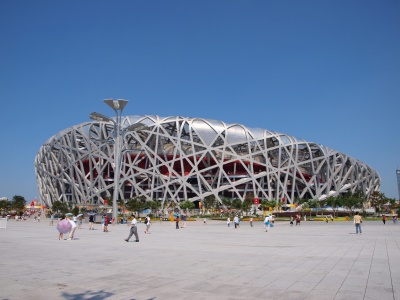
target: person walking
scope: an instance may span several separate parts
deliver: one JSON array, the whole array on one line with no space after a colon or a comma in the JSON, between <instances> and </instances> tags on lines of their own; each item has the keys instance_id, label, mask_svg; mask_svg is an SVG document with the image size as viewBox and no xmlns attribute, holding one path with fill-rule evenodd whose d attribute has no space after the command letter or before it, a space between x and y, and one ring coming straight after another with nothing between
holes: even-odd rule
<instances>
[{"instance_id":1,"label":"person walking","mask_svg":"<svg viewBox=\"0 0 400 300\"><path fill-rule=\"evenodd\" d=\"M103 232L108 232L109 217L106 215L104 215L104 223Z\"/></svg>"},{"instance_id":2,"label":"person walking","mask_svg":"<svg viewBox=\"0 0 400 300\"><path fill-rule=\"evenodd\" d=\"M294 219L292 215L290 218L290 226L293 226Z\"/></svg>"},{"instance_id":3,"label":"person walking","mask_svg":"<svg viewBox=\"0 0 400 300\"><path fill-rule=\"evenodd\" d=\"M250 226L253 227L253 218L251 216L250 221Z\"/></svg>"},{"instance_id":4,"label":"person walking","mask_svg":"<svg viewBox=\"0 0 400 300\"><path fill-rule=\"evenodd\" d=\"M267 214L264 220L264 222L266 231L267 233L270 227L270 223L271 219L269 214Z\"/></svg>"},{"instance_id":5,"label":"person walking","mask_svg":"<svg viewBox=\"0 0 400 300\"><path fill-rule=\"evenodd\" d=\"M301 219L301 215L298 214L296 217L296 226L300 226Z\"/></svg>"},{"instance_id":6,"label":"person walking","mask_svg":"<svg viewBox=\"0 0 400 300\"><path fill-rule=\"evenodd\" d=\"M101 223L103 232L104 232L104 225L105 219L105 215L103 215L101 219Z\"/></svg>"},{"instance_id":7,"label":"person walking","mask_svg":"<svg viewBox=\"0 0 400 300\"><path fill-rule=\"evenodd\" d=\"M71 228L70 233L69 231L69 236L67 240L73 240L75 231L77 226L76 223L67 216L66 217L66 218L70 223L72 227Z\"/></svg>"},{"instance_id":8,"label":"person walking","mask_svg":"<svg viewBox=\"0 0 400 300\"><path fill-rule=\"evenodd\" d=\"M386 215L382 215L382 221L385 226L386 223Z\"/></svg>"},{"instance_id":9,"label":"person walking","mask_svg":"<svg viewBox=\"0 0 400 300\"><path fill-rule=\"evenodd\" d=\"M83 228L82 227L82 225L83 221L82 216L78 216L77 220L78 228L79 229Z\"/></svg>"},{"instance_id":10,"label":"person walking","mask_svg":"<svg viewBox=\"0 0 400 300\"><path fill-rule=\"evenodd\" d=\"M185 214L184 214L182 216L182 224L181 228L186 228L187 222L186 224L187 219L187 215Z\"/></svg>"},{"instance_id":11,"label":"person walking","mask_svg":"<svg viewBox=\"0 0 400 300\"><path fill-rule=\"evenodd\" d=\"M89 216L89 230L94 230L94 215L92 214L90 215Z\"/></svg>"},{"instance_id":12,"label":"person walking","mask_svg":"<svg viewBox=\"0 0 400 300\"><path fill-rule=\"evenodd\" d=\"M175 223L176 221L176 229L179 229L179 224L180 220L179 216L176 216Z\"/></svg>"},{"instance_id":13,"label":"person walking","mask_svg":"<svg viewBox=\"0 0 400 300\"><path fill-rule=\"evenodd\" d=\"M151 224L151 220L148 214L145 218L144 222L146 226L146 228L144 232L145 234L149 233L150 226Z\"/></svg>"},{"instance_id":14,"label":"person walking","mask_svg":"<svg viewBox=\"0 0 400 300\"><path fill-rule=\"evenodd\" d=\"M59 240L62 240L63 238L63 233L61 232L59 232L59 237L58 235ZM62 216L60 219L60 221L64 220L65 218L65 216Z\"/></svg>"},{"instance_id":15,"label":"person walking","mask_svg":"<svg viewBox=\"0 0 400 300\"><path fill-rule=\"evenodd\" d=\"M132 214L132 219L131 224L127 225L131 227L130 229L130 233L127 239L124 240L127 242L129 242L129 240L134 234L136 239L135 242L139 242L139 238L137 230L137 221L134 214L133 216Z\"/></svg>"},{"instance_id":16,"label":"person walking","mask_svg":"<svg viewBox=\"0 0 400 300\"><path fill-rule=\"evenodd\" d=\"M239 218L237 214L236 217L235 215L233 222L234 220L234 225L235 229L239 229Z\"/></svg>"},{"instance_id":17,"label":"person walking","mask_svg":"<svg viewBox=\"0 0 400 300\"><path fill-rule=\"evenodd\" d=\"M182 228L183 226L183 215L184 214L180 215L179 227Z\"/></svg>"},{"instance_id":18,"label":"person walking","mask_svg":"<svg viewBox=\"0 0 400 300\"><path fill-rule=\"evenodd\" d=\"M228 216L226 223L227 221L227 227L230 227L230 222L231 222L229 217Z\"/></svg>"},{"instance_id":19,"label":"person walking","mask_svg":"<svg viewBox=\"0 0 400 300\"><path fill-rule=\"evenodd\" d=\"M50 224L48 225L53 226L54 224L54 214L53 212L50 216Z\"/></svg>"},{"instance_id":20,"label":"person walking","mask_svg":"<svg viewBox=\"0 0 400 300\"><path fill-rule=\"evenodd\" d=\"M356 212L354 218L354 224L356 228L356 233L357 235L359 231L361 235L362 233L361 225L362 221L362 217L359 214L359 212Z\"/></svg>"}]
</instances>

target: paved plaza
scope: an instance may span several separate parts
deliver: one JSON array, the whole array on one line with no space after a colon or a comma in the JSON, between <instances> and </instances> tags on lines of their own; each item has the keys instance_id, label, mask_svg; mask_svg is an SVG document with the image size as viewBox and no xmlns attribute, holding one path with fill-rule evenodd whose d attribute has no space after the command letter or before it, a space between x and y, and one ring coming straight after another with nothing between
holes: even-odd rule
<instances>
[{"instance_id":1,"label":"paved plaza","mask_svg":"<svg viewBox=\"0 0 400 300\"><path fill-rule=\"evenodd\" d=\"M153 222L149 234L144 234L145 224L138 224L140 243L135 243L133 237L129 243L124 241L130 231L126 224L109 226L109 232L105 234L97 223L96 230L88 230L88 223L83 223L83 229L77 229L74 241L58 240L57 226L49 227L49 221L42 218L42 222L9 220L6 229L0 229L1 247L0 299L150 299L154 300L205 299L211 300L238 299L352 299L400 299L400 225L395 225L390 221L385 225L380 222L363 222L363 235L356 235L353 222L301 222L301 227L290 226L288 222L279 222L266 233L261 222L256 222L253 228L247 222L243 222L240 229L228 228L224 221L209 221L205 226L201 220L187 223L187 228L175 229L175 222Z\"/></svg>"}]
</instances>

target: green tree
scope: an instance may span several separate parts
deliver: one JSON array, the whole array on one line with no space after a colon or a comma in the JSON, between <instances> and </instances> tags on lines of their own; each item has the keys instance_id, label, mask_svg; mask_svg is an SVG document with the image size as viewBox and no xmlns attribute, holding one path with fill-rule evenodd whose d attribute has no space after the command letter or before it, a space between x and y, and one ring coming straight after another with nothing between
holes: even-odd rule
<instances>
[{"instance_id":1,"label":"green tree","mask_svg":"<svg viewBox=\"0 0 400 300\"><path fill-rule=\"evenodd\" d=\"M217 198L215 204L214 208L219 211L221 210L222 207L223 209L223 205L221 201L220 200L219 202Z\"/></svg>"},{"instance_id":2,"label":"green tree","mask_svg":"<svg viewBox=\"0 0 400 300\"><path fill-rule=\"evenodd\" d=\"M262 207L263 212L268 210L272 210L276 205L276 200L262 200L260 204L261 209Z\"/></svg>"},{"instance_id":3,"label":"green tree","mask_svg":"<svg viewBox=\"0 0 400 300\"><path fill-rule=\"evenodd\" d=\"M230 198L223 198L222 201L222 203L228 210L232 208L232 199Z\"/></svg>"},{"instance_id":4,"label":"green tree","mask_svg":"<svg viewBox=\"0 0 400 300\"><path fill-rule=\"evenodd\" d=\"M368 201L367 197L363 192L359 191L354 194L354 197L358 198L359 202L357 205L360 208L362 208L362 211L365 218L366 215L365 208L367 207Z\"/></svg>"},{"instance_id":5,"label":"green tree","mask_svg":"<svg viewBox=\"0 0 400 300\"><path fill-rule=\"evenodd\" d=\"M320 206L319 201L314 199L308 199L307 204L310 209L310 217L312 213L312 209L313 209L317 210ZM316 214L318 213L317 211Z\"/></svg>"},{"instance_id":6,"label":"green tree","mask_svg":"<svg viewBox=\"0 0 400 300\"><path fill-rule=\"evenodd\" d=\"M192 201L186 200L182 202L179 205L182 210L187 210L185 211L189 210L194 209L195 205Z\"/></svg>"},{"instance_id":7,"label":"green tree","mask_svg":"<svg viewBox=\"0 0 400 300\"><path fill-rule=\"evenodd\" d=\"M0 209L2 213L3 214L7 214L9 211L11 207L11 203L8 199L6 200L0 200Z\"/></svg>"},{"instance_id":8,"label":"green tree","mask_svg":"<svg viewBox=\"0 0 400 300\"><path fill-rule=\"evenodd\" d=\"M351 210L352 214L354 214L354 210L357 208L362 208L363 204L363 200L351 193L346 193L343 197L343 205L349 209Z\"/></svg>"},{"instance_id":9,"label":"green tree","mask_svg":"<svg viewBox=\"0 0 400 300\"><path fill-rule=\"evenodd\" d=\"M276 200L268 200L267 203L268 208L271 210L273 210L276 206Z\"/></svg>"},{"instance_id":10,"label":"green tree","mask_svg":"<svg viewBox=\"0 0 400 300\"><path fill-rule=\"evenodd\" d=\"M26 202L25 198L22 196L16 195L12 198L11 207L11 208L17 212L17 213L21 213L25 210Z\"/></svg>"},{"instance_id":11,"label":"green tree","mask_svg":"<svg viewBox=\"0 0 400 300\"><path fill-rule=\"evenodd\" d=\"M323 208L326 204L326 198L325 200L321 200L315 199L315 201L317 212L320 211L323 216L324 214L324 210Z\"/></svg>"},{"instance_id":12,"label":"green tree","mask_svg":"<svg viewBox=\"0 0 400 300\"><path fill-rule=\"evenodd\" d=\"M150 208L152 212L152 214L156 211L160 209L161 207L161 202L156 200L153 200L148 202Z\"/></svg>"},{"instance_id":13,"label":"green tree","mask_svg":"<svg viewBox=\"0 0 400 300\"><path fill-rule=\"evenodd\" d=\"M395 199L391 198L388 199L388 200L390 204L390 208L394 211L396 211L396 210L398 207L397 201Z\"/></svg>"},{"instance_id":14,"label":"green tree","mask_svg":"<svg viewBox=\"0 0 400 300\"><path fill-rule=\"evenodd\" d=\"M383 209L383 206L386 202L387 204L387 199L383 193L376 191L374 191L370 196L369 198L370 204L373 208L375 208L376 213L381 213Z\"/></svg>"},{"instance_id":15,"label":"green tree","mask_svg":"<svg viewBox=\"0 0 400 300\"><path fill-rule=\"evenodd\" d=\"M312 207L310 207L308 202L304 202L301 204L302 212L303 210L306 214L307 208L309 211L309 215L311 220L312 213L311 208Z\"/></svg>"},{"instance_id":16,"label":"green tree","mask_svg":"<svg viewBox=\"0 0 400 300\"><path fill-rule=\"evenodd\" d=\"M249 211L253 204L253 200L248 198L246 198L242 203L242 209L247 212Z\"/></svg>"},{"instance_id":17,"label":"green tree","mask_svg":"<svg viewBox=\"0 0 400 300\"><path fill-rule=\"evenodd\" d=\"M297 197L293 200L293 204L297 206L295 207L299 207L300 205L301 210L303 210L308 209L308 205L305 205L305 204L307 201L307 199L305 199Z\"/></svg>"},{"instance_id":18,"label":"green tree","mask_svg":"<svg viewBox=\"0 0 400 300\"><path fill-rule=\"evenodd\" d=\"M148 208L149 208L149 204L144 196L139 196L132 198L127 201L126 205L125 205L127 209L133 212L137 212L139 218L140 216L140 212Z\"/></svg>"},{"instance_id":19,"label":"green tree","mask_svg":"<svg viewBox=\"0 0 400 300\"><path fill-rule=\"evenodd\" d=\"M54 202L52 206L52 211L55 212L59 213L64 214L68 212L68 208L67 204L57 200L57 201Z\"/></svg>"},{"instance_id":20,"label":"green tree","mask_svg":"<svg viewBox=\"0 0 400 300\"><path fill-rule=\"evenodd\" d=\"M71 201L67 203L68 211L71 211L73 209L74 205L72 201Z\"/></svg>"},{"instance_id":21,"label":"green tree","mask_svg":"<svg viewBox=\"0 0 400 300\"><path fill-rule=\"evenodd\" d=\"M76 205L72 210L73 215L76 216L79 214L79 209Z\"/></svg>"},{"instance_id":22,"label":"green tree","mask_svg":"<svg viewBox=\"0 0 400 300\"><path fill-rule=\"evenodd\" d=\"M237 210L241 211L242 209L242 201L240 199L236 198L234 199L233 199L232 203L232 207Z\"/></svg>"},{"instance_id":23,"label":"green tree","mask_svg":"<svg viewBox=\"0 0 400 300\"><path fill-rule=\"evenodd\" d=\"M260 202L260 206L264 213L265 210L267 210L268 206L268 200L263 200Z\"/></svg>"},{"instance_id":24,"label":"green tree","mask_svg":"<svg viewBox=\"0 0 400 300\"><path fill-rule=\"evenodd\" d=\"M336 197L331 196L326 199L326 204L332 207L333 213L335 218L338 207L343 206L343 197L340 195Z\"/></svg>"},{"instance_id":25,"label":"green tree","mask_svg":"<svg viewBox=\"0 0 400 300\"><path fill-rule=\"evenodd\" d=\"M125 204L125 200L123 199L118 199L117 202L117 207L121 207L122 208L121 212L125 211L124 210ZM121 216L121 214L118 215Z\"/></svg>"},{"instance_id":26,"label":"green tree","mask_svg":"<svg viewBox=\"0 0 400 300\"><path fill-rule=\"evenodd\" d=\"M279 211L280 213L282 205L282 200L281 202L280 200L276 202L275 205L277 213L277 215Z\"/></svg>"},{"instance_id":27,"label":"green tree","mask_svg":"<svg viewBox=\"0 0 400 300\"><path fill-rule=\"evenodd\" d=\"M242 204L242 209L247 212L249 211L253 204L254 200L254 194L252 193L247 193L244 200Z\"/></svg>"},{"instance_id":28,"label":"green tree","mask_svg":"<svg viewBox=\"0 0 400 300\"><path fill-rule=\"evenodd\" d=\"M306 202L308 201L308 199L300 198L295 198L293 202L293 204L301 205Z\"/></svg>"},{"instance_id":29,"label":"green tree","mask_svg":"<svg viewBox=\"0 0 400 300\"><path fill-rule=\"evenodd\" d=\"M214 195L210 195L206 197L205 197L202 202L203 202L203 207L207 210L212 209L215 207L216 201L216 197Z\"/></svg>"}]
</instances>

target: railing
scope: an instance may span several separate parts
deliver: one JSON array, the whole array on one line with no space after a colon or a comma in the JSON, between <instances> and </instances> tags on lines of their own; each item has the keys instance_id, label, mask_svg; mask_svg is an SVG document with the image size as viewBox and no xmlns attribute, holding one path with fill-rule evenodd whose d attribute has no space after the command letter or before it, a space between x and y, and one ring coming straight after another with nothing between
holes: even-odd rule
<instances>
[{"instance_id":1,"label":"railing","mask_svg":"<svg viewBox=\"0 0 400 300\"><path fill-rule=\"evenodd\" d=\"M7 225L8 218L1 218L0 216L0 229L2 229L2 228L6 229Z\"/></svg>"}]
</instances>

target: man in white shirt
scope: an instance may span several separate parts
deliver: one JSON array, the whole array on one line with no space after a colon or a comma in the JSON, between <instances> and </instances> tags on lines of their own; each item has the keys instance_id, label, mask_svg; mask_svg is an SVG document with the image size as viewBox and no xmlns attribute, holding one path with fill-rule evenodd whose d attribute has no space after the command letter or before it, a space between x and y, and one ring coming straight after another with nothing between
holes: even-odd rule
<instances>
[{"instance_id":1,"label":"man in white shirt","mask_svg":"<svg viewBox=\"0 0 400 300\"><path fill-rule=\"evenodd\" d=\"M127 242L129 242L129 240L134 234L136 239L135 242L139 242L139 239L137 231L137 220L136 220L134 215L132 215L132 219L131 224L128 225L131 226L130 231L130 233L127 239L124 240Z\"/></svg>"},{"instance_id":2,"label":"man in white shirt","mask_svg":"<svg viewBox=\"0 0 400 300\"><path fill-rule=\"evenodd\" d=\"M234 220L234 223L235 229L239 229L239 218L237 214L234 218L233 222Z\"/></svg>"}]
</instances>

